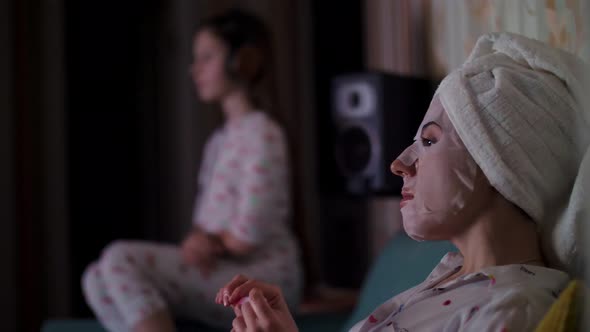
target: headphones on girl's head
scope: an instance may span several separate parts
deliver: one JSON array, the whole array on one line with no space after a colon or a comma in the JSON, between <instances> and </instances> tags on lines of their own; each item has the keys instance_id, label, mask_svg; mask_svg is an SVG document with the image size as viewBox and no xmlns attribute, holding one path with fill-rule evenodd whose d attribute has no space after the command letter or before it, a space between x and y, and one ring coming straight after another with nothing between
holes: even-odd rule
<instances>
[{"instance_id":1,"label":"headphones on girl's head","mask_svg":"<svg viewBox=\"0 0 590 332\"><path fill-rule=\"evenodd\" d=\"M257 46L245 44L235 48L230 47L226 61L226 72L229 77L236 80L241 83L251 84L257 82L262 77L263 71L263 58L262 51Z\"/></svg>"},{"instance_id":2,"label":"headphones on girl's head","mask_svg":"<svg viewBox=\"0 0 590 332\"><path fill-rule=\"evenodd\" d=\"M211 18L205 22L205 26L212 28L220 38L224 41L228 48L228 53L226 61L226 72L229 77L241 83L249 84L256 83L264 74L263 66L265 54L268 51L270 34L264 22L256 16L240 9L233 9Z\"/></svg>"},{"instance_id":3,"label":"headphones on girl's head","mask_svg":"<svg viewBox=\"0 0 590 332\"><path fill-rule=\"evenodd\" d=\"M233 80L239 83L248 85L255 84L265 76L264 65L270 49L270 32L264 22L256 16L241 9L234 8L223 13L209 18L202 23L201 28L209 28L228 46L228 52L225 65L225 70L228 77Z\"/></svg>"}]
</instances>

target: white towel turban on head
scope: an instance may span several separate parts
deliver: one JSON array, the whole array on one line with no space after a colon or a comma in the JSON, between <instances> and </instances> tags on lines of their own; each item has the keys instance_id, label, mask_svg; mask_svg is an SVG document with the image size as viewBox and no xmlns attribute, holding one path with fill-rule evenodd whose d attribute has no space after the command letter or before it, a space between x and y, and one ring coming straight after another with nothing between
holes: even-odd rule
<instances>
[{"instance_id":1,"label":"white towel turban on head","mask_svg":"<svg viewBox=\"0 0 590 332\"><path fill-rule=\"evenodd\" d=\"M480 37L470 56L463 65L444 79L437 92L450 119L466 147L493 186L507 199L525 211L537 224L540 231L544 253L552 266L563 268L576 275L580 268L581 241L577 241L586 218L585 209L589 203L590 169L590 116L588 110L590 97L589 70L585 63L573 55L528 38L508 33L492 33Z\"/></svg>"}]
</instances>

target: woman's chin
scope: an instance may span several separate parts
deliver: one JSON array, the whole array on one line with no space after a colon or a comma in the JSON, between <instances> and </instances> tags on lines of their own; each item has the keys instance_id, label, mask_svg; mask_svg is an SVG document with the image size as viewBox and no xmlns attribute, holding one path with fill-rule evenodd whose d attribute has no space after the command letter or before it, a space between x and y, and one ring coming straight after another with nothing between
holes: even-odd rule
<instances>
[{"instance_id":1,"label":"woman's chin","mask_svg":"<svg viewBox=\"0 0 590 332\"><path fill-rule=\"evenodd\" d=\"M424 238L417 234L411 233L406 231L406 234L411 238L416 241L423 242L428 240Z\"/></svg>"},{"instance_id":2,"label":"woman's chin","mask_svg":"<svg viewBox=\"0 0 590 332\"><path fill-rule=\"evenodd\" d=\"M415 240L420 241L436 241L444 239L444 236L442 236L442 229L438 227L430 222L421 220L416 220L415 216L410 217L402 214L402 221L403 227L405 231L408 235Z\"/></svg>"}]
</instances>

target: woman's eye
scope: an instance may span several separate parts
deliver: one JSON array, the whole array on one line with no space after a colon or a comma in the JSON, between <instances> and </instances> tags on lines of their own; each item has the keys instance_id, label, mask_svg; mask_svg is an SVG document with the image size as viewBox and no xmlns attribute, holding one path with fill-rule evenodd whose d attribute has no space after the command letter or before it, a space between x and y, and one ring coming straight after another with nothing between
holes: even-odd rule
<instances>
[{"instance_id":1,"label":"woman's eye","mask_svg":"<svg viewBox=\"0 0 590 332\"><path fill-rule=\"evenodd\" d=\"M436 141L432 139L424 138L422 138L422 144L424 147L428 147L436 143Z\"/></svg>"}]
</instances>

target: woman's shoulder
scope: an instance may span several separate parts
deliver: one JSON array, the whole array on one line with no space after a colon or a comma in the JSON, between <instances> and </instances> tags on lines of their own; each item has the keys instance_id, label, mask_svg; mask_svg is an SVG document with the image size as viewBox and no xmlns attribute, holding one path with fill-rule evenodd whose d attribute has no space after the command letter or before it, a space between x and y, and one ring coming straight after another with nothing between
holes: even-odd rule
<instances>
[{"instance_id":1,"label":"woman's shoulder","mask_svg":"<svg viewBox=\"0 0 590 332\"><path fill-rule=\"evenodd\" d=\"M494 280L494 285L500 288L541 288L543 289L564 287L570 279L567 273L560 270L542 266L519 264L508 265L483 268L481 272Z\"/></svg>"},{"instance_id":2,"label":"woman's shoulder","mask_svg":"<svg viewBox=\"0 0 590 332\"><path fill-rule=\"evenodd\" d=\"M535 314L543 314L557 298L561 292L567 285L570 279L566 273L558 270L540 266L514 264L485 270L484 272L490 279L489 289L490 299L489 304L490 308L510 310L519 308Z\"/></svg>"},{"instance_id":3,"label":"woman's shoulder","mask_svg":"<svg viewBox=\"0 0 590 332\"><path fill-rule=\"evenodd\" d=\"M521 265L508 265L484 269L481 273L489 279L482 280L483 284L477 284L472 288L468 288L477 292L468 294L478 294L463 311L457 311L458 315L464 318L463 322L480 331L490 331L492 327L505 328L509 331L515 330L524 331L533 329L542 318L557 298L559 293L566 287L569 279L566 274L560 271L539 266ZM483 293L481 286L485 288Z\"/></svg>"}]
</instances>

